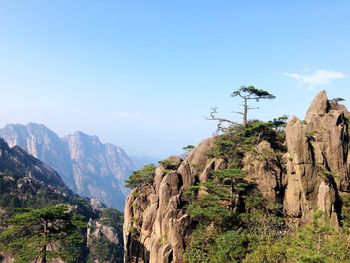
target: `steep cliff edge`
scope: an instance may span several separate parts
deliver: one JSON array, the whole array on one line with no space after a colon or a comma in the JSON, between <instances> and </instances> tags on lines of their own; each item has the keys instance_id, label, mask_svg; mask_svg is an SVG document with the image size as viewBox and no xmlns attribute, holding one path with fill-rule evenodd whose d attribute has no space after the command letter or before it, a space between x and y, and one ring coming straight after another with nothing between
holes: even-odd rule
<instances>
[{"instance_id":1,"label":"steep cliff edge","mask_svg":"<svg viewBox=\"0 0 350 263\"><path fill-rule=\"evenodd\" d=\"M285 130L284 150L277 150L267 141L259 141L253 150L245 153L241 160L241 167L245 174L244 178L247 183L254 185L261 195L267 202L282 205L281 216L284 220L286 225L297 226L308 224L311 220L314 213L320 209L323 213L324 221L336 226L342 225L341 192L349 192L349 171L348 148L349 144L348 123L349 113L344 106L339 104L335 101L328 101L326 92L321 92L315 98L306 115L305 121L301 121L295 117L290 118ZM225 169L230 165L230 160L224 157L213 157L210 153L218 138L214 137L201 142L184 160L178 157L171 157L160 165L155 171L153 183L134 189L128 197L125 207L124 235L125 245L125 262L150 262L154 263L167 262L184 262L183 254L190 241L191 234L197 223L185 212L189 201L187 193L191 187L207 181L213 172ZM207 194L205 190L200 190L197 194L197 199Z\"/></svg>"},{"instance_id":2,"label":"steep cliff edge","mask_svg":"<svg viewBox=\"0 0 350 263\"><path fill-rule=\"evenodd\" d=\"M286 181L286 190L284 200L284 208L287 214L292 217L300 217L306 220L310 220L311 210L320 209L325 212L328 219L335 225L339 224L340 204L338 195L340 191L345 192L349 191L349 170L348 149L349 145L348 122L349 112L342 106L327 99L327 94L323 91L317 95L307 113L304 124L294 116L289 122L286 129L286 138L288 150L288 157Z\"/></svg>"}]
</instances>

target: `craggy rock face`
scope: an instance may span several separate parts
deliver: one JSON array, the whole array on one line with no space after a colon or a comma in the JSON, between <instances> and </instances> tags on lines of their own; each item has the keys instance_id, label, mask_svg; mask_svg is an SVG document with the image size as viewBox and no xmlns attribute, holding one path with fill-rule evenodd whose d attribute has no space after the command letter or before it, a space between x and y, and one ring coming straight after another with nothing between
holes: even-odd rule
<instances>
[{"instance_id":1,"label":"craggy rock face","mask_svg":"<svg viewBox=\"0 0 350 263\"><path fill-rule=\"evenodd\" d=\"M328 100L325 92L323 91L316 96L308 111L305 119L307 123L303 123L295 117L290 120L286 129L286 134L289 159L287 177L287 186L284 201L284 207L285 211L289 216L301 218L308 222L313 211L319 209L325 212L326 217L333 225L339 225L337 214L339 210L337 203L339 191L349 191L349 172L348 149L349 140L348 129L346 118L349 114L345 107Z\"/></svg>"},{"instance_id":2,"label":"craggy rock face","mask_svg":"<svg viewBox=\"0 0 350 263\"><path fill-rule=\"evenodd\" d=\"M246 180L254 183L265 199L270 202L283 204L283 210L288 219L287 223L298 225L309 222L313 213L317 210L322 210L326 221L336 226L339 226L339 192L349 190L349 172L348 149L349 140L347 119L350 115L344 106L333 101L329 101L325 92L321 92L314 100L307 113L305 123L294 117L290 119L286 129L286 143L287 151L282 157L275 153L268 142L264 141L257 145L254 153L247 154L242 161L243 169L246 174ZM124 235L125 245L125 262L178 263L183 262L182 255L189 240L192 224L191 218L185 214L184 206L187 202L184 193L190 186L207 180L212 170L218 170L227 168L227 162L223 159L213 159L208 157L208 153L214 144L216 137L204 141L191 152L184 161L173 156L167 161L174 164L171 171L161 164L156 170L153 184L138 189L134 189L127 199L125 207Z\"/></svg>"},{"instance_id":3,"label":"craggy rock face","mask_svg":"<svg viewBox=\"0 0 350 263\"><path fill-rule=\"evenodd\" d=\"M243 169L246 174L246 180L251 182L255 184L262 195L265 199L272 203L279 202L283 197L283 190L285 186L285 175L282 167L281 162L274 153L274 151L271 146L267 141L262 141L257 145L255 154L247 154L243 160Z\"/></svg>"},{"instance_id":4,"label":"craggy rock face","mask_svg":"<svg viewBox=\"0 0 350 263\"><path fill-rule=\"evenodd\" d=\"M182 196L181 194L201 178L206 178L210 170L216 167L225 167L221 160L209 160L207 154L215 139L211 138L201 143L198 147L191 152L185 160L182 160L178 157L171 157L167 160L176 168L170 171L162 165L156 169L154 181L153 185L148 186L141 189L134 189L127 199L124 215L125 262L182 262L182 256L188 237L190 231L191 221L190 217L184 213Z\"/></svg>"}]
</instances>

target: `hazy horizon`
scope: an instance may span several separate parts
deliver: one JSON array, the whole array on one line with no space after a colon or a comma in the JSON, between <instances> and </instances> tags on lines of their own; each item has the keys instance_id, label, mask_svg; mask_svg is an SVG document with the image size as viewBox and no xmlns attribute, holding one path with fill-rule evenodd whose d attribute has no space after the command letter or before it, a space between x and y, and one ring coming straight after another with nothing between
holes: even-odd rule
<instances>
[{"instance_id":1,"label":"hazy horizon","mask_svg":"<svg viewBox=\"0 0 350 263\"><path fill-rule=\"evenodd\" d=\"M85 133L99 136L102 142L108 142L121 146L130 155L146 155L161 158L182 152L182 147L189 144L195 144L215 133L216 124L204 119L212 106L218 106L218 114L240 121L240 116L231 112L240 110L240 100L230 97L230 93L242 85L251 85L267 90L276 96L276 100L259 103L259 110L251 111L250 118L270 119L285 114L303 117L314 96L321 90L326 90L330 97L341 97L348 99L343 103L349 107L350 93L350 51L350 18L348 14L350 1L294 1L289 3L252 1L237 2L227 1L216 2L212 1L141 1L137 3L113 1L21 1L5 0L0 2L0 87L2 98L0 110L0 127L10 123L26 124L30 122L41 123L61 136L80 130Z\"/></svg>"}]
</instances>

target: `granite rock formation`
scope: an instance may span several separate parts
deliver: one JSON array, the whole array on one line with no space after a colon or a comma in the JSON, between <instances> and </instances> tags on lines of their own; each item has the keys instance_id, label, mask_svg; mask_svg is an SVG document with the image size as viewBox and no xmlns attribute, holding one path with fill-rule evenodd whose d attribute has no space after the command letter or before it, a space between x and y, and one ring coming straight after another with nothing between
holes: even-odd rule
<instances>
[{"instance_id":1,"label":"granite rock formation","mask_svg":"<svg viewBox=\"0 0 350 263\"><path fill-rule=\"evenodd\" d=\"M344 106L328 99L326 92L321 92L315 98L307 112L304 122L295 117L291 117L285 130L286 138L285 142L286 152L281 156L276 155L269 142L263 141L258 144L254 153L245 154L242 164L246 180L255 184L264 198L270 202L278 202L282 204L287 223L294 226L298 226L310 222L311 216L316 210L322 210L324 214L324 220L335 226L341 225L340 211L341 212L339 193L349 191L349 166L348 149L349 145L348 122L349 113ZM178 157L170 157L167 162L173 163L171 171L162 164L156 169L153 184L134 189L126 200L124 218L125 262L178 263L183 262L182 255L187 244L193 227L191 217L185 213L186 197L185 192L196 183L206 181L212 170L226 169L227 161L220 158L210 158L208 154L217 138L213 137L202 142L183 160Z\"/></svg>"}]
</instances>

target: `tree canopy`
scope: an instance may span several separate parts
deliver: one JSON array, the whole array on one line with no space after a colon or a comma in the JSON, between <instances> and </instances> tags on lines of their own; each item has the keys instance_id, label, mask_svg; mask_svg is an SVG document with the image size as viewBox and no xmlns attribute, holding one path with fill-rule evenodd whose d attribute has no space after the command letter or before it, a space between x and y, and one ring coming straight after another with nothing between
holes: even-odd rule
<instances>
[{"instance_id":1,"label":"tree canopy","mask_svg":"<svg viewBox=\"0 0 350 263\"><path fill-rule=\"evenodd\" d=\"M234 91L231 95L233 97L239 96L240 97L244 99L253 100L260 101L258 100L265 99L275 99L276 97L265 90L255 88L254 86L241 86L239 89Z\"/></svg>"},{"instance_id":2,"label":"tree canopy","mask_svg":"<svg viewBox=\"0 0 350 263\"><path fill-rule=\"evenodd\" d=\"M252 109L257 109L257 108L249 106L248 101L252 100L259 101L262 99L272 99L276 98L276 97L265 90L255 88L254 86L242 86L237 90L233 91L233 92L230 97L235 97L240 96L243 100L243 111L241 112L235 112L240 114L243 116L243 120L242 124L244 128L245 127L247 126L248 118L248 111Z\"/></svg>"},{"instance_id":3,"label":"tree canopy","mask_svg":"<svg viewBox=\"0 0 350 263\"><path fill-rule=\"evenodd\" d=\"M153 181L154 176L156 167L153 165L146 165L141 169L137 171L134 171L130 177L126 180L125 181L125 186L132 189L135 188L152 183Z\"/></svg>"},{"instance_id":4,"label":"tree canopy","mask_svg":"<svg viewBox=\"0 0 350 263\"><path fill-rule=\"evenodd\" d=\"M72 207L62 204L36 209L25 208L16 210L15 214L6 221L7 227L0 235L0 243L2 243L4 250L12 254L16 255L15 262L21 263L40 260L44 263L51 258L60 258L65 260L65 262L75 262L79 261L81 248L84 244L84 239L80 229L85 226L85 222L77 215L72 212Z\"/></svg>"},{"instance_id":5,"label":"tree canopy","mask_svg":"<svg viewBox=\"0 0 350 263\"><path fill-rule=\"evenodd\" d=\"M231 97L240 97L243 101L243 111L234 111L242 116L242 126L245 128L248 124L248 111L254 109L259 109L256 107L252 107L249 105L249 101L254 100L257 102L263 99L275 99L276 97L267 91L262 89L258 89L253 86L241 86L240 88L232 92ZM213 107L210 112L209 116L205 119L211 120L218 121L218 129L219 131L224 123L229 124L229 126L237 125L237 122L227 118L217 116L217 107Z\"/></svg>"}]
</instances>

